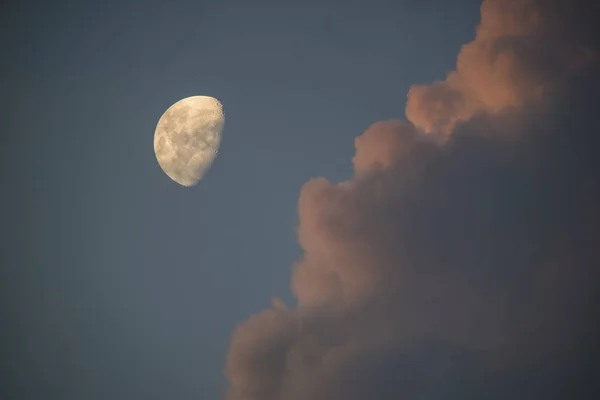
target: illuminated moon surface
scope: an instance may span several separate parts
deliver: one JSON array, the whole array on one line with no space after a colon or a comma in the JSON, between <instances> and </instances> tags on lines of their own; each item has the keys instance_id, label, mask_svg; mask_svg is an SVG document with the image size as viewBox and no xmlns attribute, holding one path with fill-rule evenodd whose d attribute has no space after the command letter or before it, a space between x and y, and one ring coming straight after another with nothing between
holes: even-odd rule
<instances>
[{"instance_id":1,"label":"illuminated moon surface","mask_svg":"<svg viewBox=\"0 0 600 400\"><path fill-rule=\"evenodd\" d=\"M154 137L154 146L155 154L159 164L163 170L171 179L180 184L188 187L196 185L206 173L214 160L219 149L224 122L224 114L222 105L216 98L205 96L194 96L180 100L167 109L158 122Z\"/></svg>"}]
</instances>

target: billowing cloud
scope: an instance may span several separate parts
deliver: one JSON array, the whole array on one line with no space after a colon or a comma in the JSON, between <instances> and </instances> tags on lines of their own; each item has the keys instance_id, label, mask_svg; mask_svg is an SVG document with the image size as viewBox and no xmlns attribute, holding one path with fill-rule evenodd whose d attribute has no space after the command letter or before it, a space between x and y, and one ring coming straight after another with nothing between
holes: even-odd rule
<instances>
[{"instance_id":1,"label":"billowing cloud","mask_svg":"<svg viewBox=\"0 0 600 400\"><path fill-rule=\"evenodd\" d=\"M234 331L227 361L228 400L368 400L481 398L490 399L536 399L593 398L592 357L597 353L599 328L596 304L600 286L600 179L598 97L600 85L589 63L597 47L586 30L574 23L576 11L587 17L591 9L574 10L557 2L486 0L482 6L482 21L475 40L460 51L457 70L445 81L411 88L407 110L410 122L395 120L376 123L355 140L354 178L337 184L320 177L306 183L300 193L298 238L305 253L293 268L292 287L298 306L288 308L276 299L273 307L251 317ZM442 144L426 132L447 134ZM561 59L542 59L558 50ZM586 63L578 63L582 54L587 54ZM570 44L554 49L551 43Z\"/></svg>"},{"instance_id":2,"label":"billowing cloud","mask_svg":"<svg viewBox=\"0 0 600 400\"><path fill-rule=\"evenodd\" d=\"M547 99L552 90L563 85L570 76L597 59L594 49L593 36L582 29L580 23L592 22L580 20L587 17L581 10L589 11L588 17L598 11L590 1L566 2L562 1L526 0L485 0L481 7L481 22L477 28L476 37L473 41L463 46L457 58L456 70L450 72L445 80L429 85L415 85L410 88L406 109L406 117L418 128L428 133L436 132L450 134L457 122L465 121L478 112L496 113L508 108L521 107L532 102L540 102Z\"/></svg>"}]
</instances>

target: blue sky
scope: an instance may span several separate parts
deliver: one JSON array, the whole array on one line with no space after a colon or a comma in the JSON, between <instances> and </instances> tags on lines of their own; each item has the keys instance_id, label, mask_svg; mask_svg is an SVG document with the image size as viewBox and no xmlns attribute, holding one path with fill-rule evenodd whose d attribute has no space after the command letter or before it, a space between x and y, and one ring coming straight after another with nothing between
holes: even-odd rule
<instances>
[{"instance_id":1,"label":"blue sky","mask_svg":"<svg viewBox=\"0 0 600 400\"><path fill-rule=\"evenodd\" d=\"M460 46L472 39L480 8L477 1L432 1L264 2L194 2L66 1L54 6L32 1L5 6L2 40L6 56L2 69L5 179L7 220L14 229L3 239L9 249L2 278L8 311L5 335L12 379L8 387L21 398L92 399L216 398L226 386L223 371L229 339L236 325L269 304L274 294L293 304L290 289L290 268L301 253L296 240L297 204L300 187L310 178L321 176L339 182L352 174L353 140L375 121L402 117L409 85L441 79L454 66ZM175 101L191 95L212 95L224 104L227 119L220 154L204 180L192 189L178 186L162 172L153 155L153 132L160 115Z\"/></svg>"}]
</instances>

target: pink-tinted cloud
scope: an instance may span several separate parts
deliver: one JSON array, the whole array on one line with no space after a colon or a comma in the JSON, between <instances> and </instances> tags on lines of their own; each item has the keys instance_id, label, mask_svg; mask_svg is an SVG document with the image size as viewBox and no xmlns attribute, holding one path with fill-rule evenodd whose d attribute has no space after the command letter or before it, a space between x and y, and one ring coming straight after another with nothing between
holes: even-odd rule
<instances>
[{"instance_id":1,"label":"pink-tinted cloud","mask_svg":"<svg viewBox=\"0 0 600 400\"><path fill-rule=\"evenodd\" d=\"M453 398L520 399L584 398L595 389L588 363L596 350L600 324L595 308L600 286L600 186L598 149L600 124L596 108L600 84L576 57L594 53L595 45L588 32L572 22L578 13L564 4L536 1L485 1L476 40L461 49L457 68L445 81L411 88L406 114L412 122L396 120L375 123L355 140L354 178L337 184L320 177L307 182L300 192L298 237L305 254L293 268L292 289L298 301L295 307L285 307L280 301L240 325L233 335L227 362L228 400L380 400ZM451 133L442 144L423 132ZM581 75L570 75L576 65Z\"/></svg>"},{"instance_id":2,"label":"pink-tinted cloud","mask_svg":"<svg viewBox=\"0 0 600 400\"><path fill-rule=\"evenodd\" d=\"M428 133L437 132L449 135L457 122L465 121L478 112L499 112L508 108L520 107L528 103L544 101L553 89L564 84L569 77L583 67L587 66L598 56L587 41L581 41L581 35L570 36L563 33L575 22L568 19L562 23L560 18L571 9L567 6L551 4L556 2L529 0L485 0L481 7L481 21L473 41L463 46L457 58L456 70L449 73L444 81L438 81L431 85L415 85L410 88L405 112L408 119L420 129Z\"/></svg>"}]
</instances>

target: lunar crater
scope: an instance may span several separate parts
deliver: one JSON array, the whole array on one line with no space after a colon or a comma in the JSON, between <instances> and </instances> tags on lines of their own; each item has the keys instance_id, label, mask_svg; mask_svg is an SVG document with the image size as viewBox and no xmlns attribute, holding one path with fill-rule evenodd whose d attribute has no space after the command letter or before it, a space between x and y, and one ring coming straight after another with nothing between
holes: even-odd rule
<instances>
[{"instance_id":1,"label":"lunar crater","mask_svg":"<svg viewBox=\"0 0 600 400\"><path fill-rule=\"evenodd\" d=\"M214 161L219 149L224 122L224 114L222 105L216 98L205 96L192 96L179 101L167 109L158 122L155 133L154 142L155 154L159 164L165 173L174 181L184 186L194 186L200 181Z\"/></svg>"}]
</instances>

